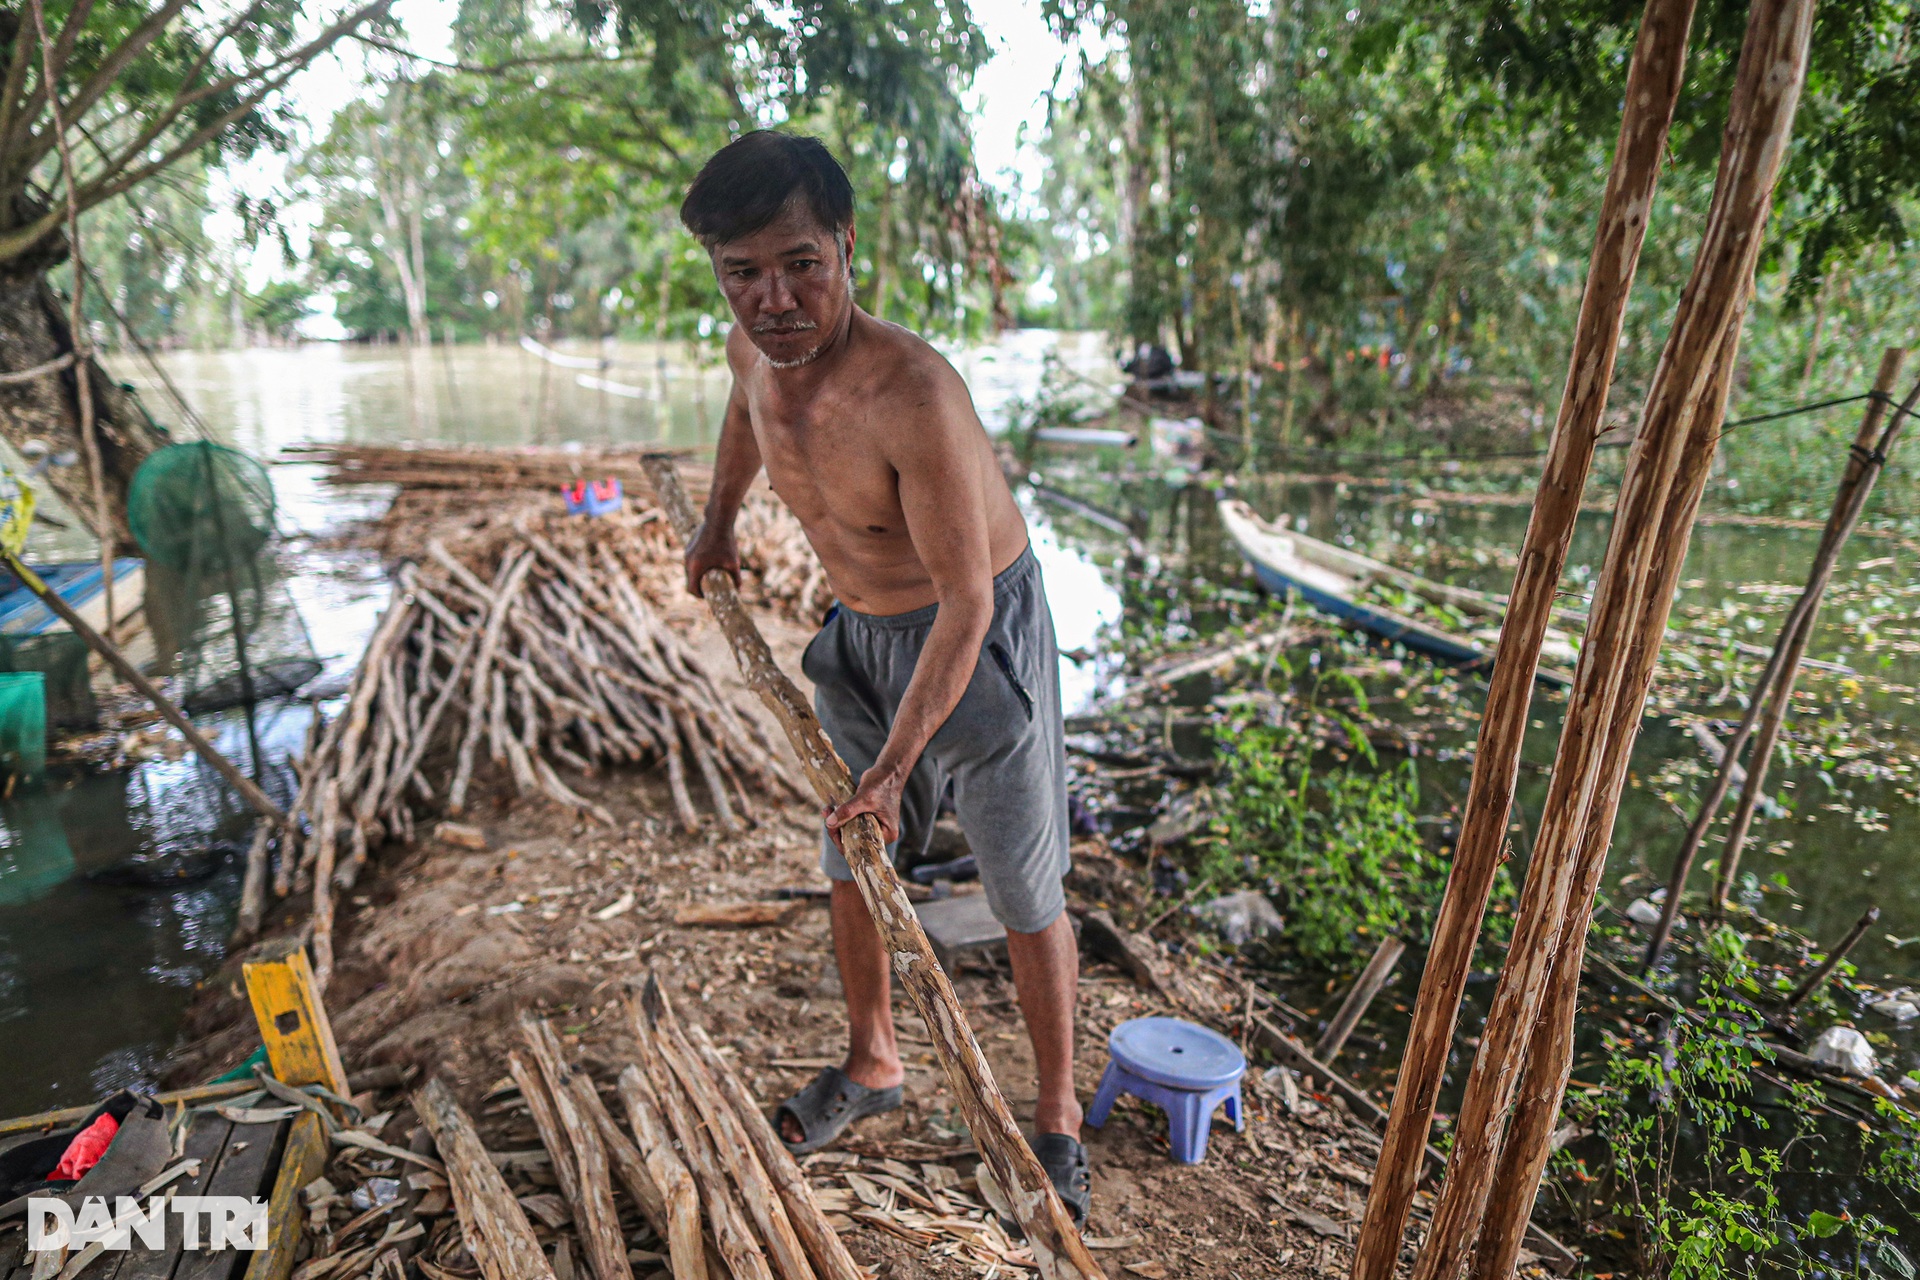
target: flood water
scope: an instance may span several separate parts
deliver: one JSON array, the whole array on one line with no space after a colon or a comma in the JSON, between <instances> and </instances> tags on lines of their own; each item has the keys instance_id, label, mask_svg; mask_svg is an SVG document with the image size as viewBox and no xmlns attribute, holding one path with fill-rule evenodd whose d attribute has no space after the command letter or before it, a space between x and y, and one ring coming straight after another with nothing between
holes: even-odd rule
<instances>
[{"instance_id":1,"label":"flood water","mask_svg":"<svg viewBox=\"0 0 1920 1280\"><path fill-rule=\"evenodd\" d=\"M61 780L44 795L15 797L0 808L0 1103L16 1113L85 1100L105 1088L147 1079L174 1039L183 1007L222 956L239 882L234 860L201 859L191 884L134 884L115 870L164 850L244 840L246 822L191 757ZM512 345L421 352L330 347L168 355L167 369L220 439L266 460L300 440L705 444L713 438L726 392L723 372L640 344L567 353L609 360L604 371L557 367ZM1047 580L1062 651L1093 649L1127 616L1145 616L1191 579L1251 592L1251 580L1214 518L1211 496L1133 454L1060 452L1035 459L1050 484L1133 520L1147 549L1142 560L1112 531L1021 491ZM1768 907L1816 938L1837 938L1869 904L1884 914L1856 955L1864 972L1920 982L1903 940L1920 933L1920 881L1895 871L1920 831L1908 798L1912 776L1843 778L1847 815L1806 802L1787 843L1781 830L1758 831L1747 864L1764 878L1783 870L1798 897ZM1436 506L1415 481L1382 488L1242 481L1241 492L1267 515L1295 519L1306 531L1466 585L1504 592L1527 516L1524 507ZM315 466L273 467L293 599L331 676L349 669L386 598L385 572L366 557L316 550L313 538L380 507L384 491L324 487ZM1798 584L1818 536L1812 532L1721 526L1697 530L1679 608L1702 617L1753 584ZM1104 342L1098 336L1022 332L954 354L991 429L1003 428L1012 402L1035 393L1047 354L1103 384L1115 380ZM1910 692L1920 667L1908 652L1857 652L1859 635L1831 619L1812 652L1869 670L1876 732L1910 751L1920 728ZM1683 824L1650 785L1629 789L1616 834L1608 891L1623 899L1653 886L1621 879L1664 869ZM1841 577L1907 583L1911 556L1890 543L1859 540ZM1663 718L1649 718L1634 764L1638 780L1699 749ZM261 712L269 765L297 749L309 713L297 702ZM1068 710L1085 709L1115 673L1101 662L1062 661ZM1467 765L1431 758L1421 764L1426 796L1465 795ZM1608 520L1584 518L1570 561L1598 572ZM1527 754L1542 765L1551 761L1559 704L1542 699ZM121 367L163 422L179 418L146 369ZM1803 794L1829 784L1791 768L1774 775ZM1522 805L1537 811L1546 780L1536 772L1523 778ZM1726 627L1763 646L1773 635L1731 614ZM86 554L53 534L35 548L44 556ZM243 751L239 721L219 717L223 747ZM1895 623L1912 602L1903 594L1883 611ZM1916 1065L1909 1036L1900 1035L1902 1068ZM1880 830L1864 829L1859 811L1878 812Z\"/></svg>"}]
</instances>

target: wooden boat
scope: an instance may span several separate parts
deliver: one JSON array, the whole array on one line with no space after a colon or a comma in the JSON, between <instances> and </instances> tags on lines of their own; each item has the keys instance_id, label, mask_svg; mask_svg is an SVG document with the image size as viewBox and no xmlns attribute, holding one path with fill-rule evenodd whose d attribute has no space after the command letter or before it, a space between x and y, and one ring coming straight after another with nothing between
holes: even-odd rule
<instances>
[{"instance_id":1,"label":"wooden boat","mask_svg":"<svg viewBox=\"0 0 1920 1280\"><path fill-rule=\"evenodd\" d=\"M113 634L105 614L107 605L102 567L98 561L77 561L35 566L42 579L89 624L102 633ZM10 572L0 568L0 635L28 636L67 631L67 625ZM144 597L144 561L134 558L119 558L114 561L114 602L116 627L141 608Z\"/></svg>"},{"instance_id":2,"label":"wooden boat","mask_svg":"<svg viewBox=\"0 0 1920 1280\"><path fill-rule=\"evenodd\" d=\"M1278 526L1258 516L1243 500L1222 497L1217 504L1221 521L1264 587L1273 592L1297 594L1314 607L1348 625L1453 666L1478 667L1490 665L1504 607L1503 601L1487 594L1426 579L1364 555ZM1489 624L1463 634L1363 599L1366 588L1375 583L1387 584L1440 606L1489 619ZM1566 634L1550 631L1544 651L1539 680L1560 685L1571 683L1568 670L1577 651Z\"/></svg>"},{"instance_id":3,"label":"wooden boat","mask_svg":"<svg viewBox=\"0 0 1920 1280\"><path fill-rule=\"evenodd\" d=\"M1054 426L1037 428L1033 434L1037 441L1052 444L1103 447L1133 447L1137 442L1137 437L1134 433L1119 429L1086 427Z\"/></svg>"}]
</instances>

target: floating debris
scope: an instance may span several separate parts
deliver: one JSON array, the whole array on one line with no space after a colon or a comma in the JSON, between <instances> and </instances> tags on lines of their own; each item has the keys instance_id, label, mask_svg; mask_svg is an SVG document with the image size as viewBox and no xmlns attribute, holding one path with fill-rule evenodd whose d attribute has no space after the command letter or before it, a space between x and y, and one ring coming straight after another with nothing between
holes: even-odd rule
<instances>
[{"instance_id":1,"label":"floating debris","mask_svg":"<svg viewBox=\"0 0 1920 1280\"><path fill-rule=\"evenodd\" d=\"M1877 1064L1874 1052L1864 1035L1854 1028L1842 1026L1832 1026L1823 1031L1810 1048L1809 1056L1816 1062L1855 1076L1868 1077L1874 1076Z\"/></svg>"}]
</instances>

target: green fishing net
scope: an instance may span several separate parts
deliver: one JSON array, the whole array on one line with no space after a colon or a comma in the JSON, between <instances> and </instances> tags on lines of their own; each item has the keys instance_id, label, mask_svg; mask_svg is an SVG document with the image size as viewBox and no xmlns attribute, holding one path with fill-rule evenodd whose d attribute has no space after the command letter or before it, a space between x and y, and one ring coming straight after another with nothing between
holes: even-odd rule
<instances>
[{"instance_id":1,"label":"green fishing net","mask_svg":"<svg viewBox=\"0 0 1920 1280\"><path fill-rule=\"evenodd\" d=\"M46 762L47 716L44 674L37 672L0 673L0 769L26 780L37 779L44 771Z\"/></svg>"},{"instance_id":2,"label":"green fishing net","mask_svg":"<svg viewBox=\"0 0 1920 1280\"><path fill-rule=\"evenodd\" d=\"M152 454L135 473L129 493L127 518L146 557L146 615L155 641L157 673L174 677L181 705L190 713L248 705L293 692L320 672L321 666L289 590L283 567L273 553L275 496L266 467L242 452L205 440L168 445Z\"/></svg>"},{"instance_id":3,"label":"green fishing net","mask_svg":"<svg viewBox=\"0 0 1920 1280\"><path fill-rule=\"evenodd\" d=\"M45 700L44 719L49 726L70 729L94 728L98 721L98 709L92 689L89 663L91 652L85 642L69 630L28 635L0 635L0 673L35 673L43 677Z\"/></svg>"}]
</instances>

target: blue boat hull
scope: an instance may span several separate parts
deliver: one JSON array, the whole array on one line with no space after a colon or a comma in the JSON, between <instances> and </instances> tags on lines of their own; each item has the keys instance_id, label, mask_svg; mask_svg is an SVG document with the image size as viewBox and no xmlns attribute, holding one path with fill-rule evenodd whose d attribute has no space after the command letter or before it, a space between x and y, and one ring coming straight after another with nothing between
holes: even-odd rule
<instances>
[{"instance_id":1,"label":"blue boat hull","mask_svg":"<svg viewBox=\"0 0 1920 1280\"><path fill-rule=\"evenodd\" d=\"M66 630L66 624L9 572L0 569L0 634L15 636L36 635ZM104 595L104 577L98 561L58 562L34 568L48 586L79 613L86 617ZM115 559L116 611L124 616L126 602L138 597L123 595L137 579L144 579L144 562L138 558ZM88 617L99 630L104 619Z\"/></svg>"},{"instance_id":2,"label":"blue boat hull","mask_svg":"<svg viewBox=\"0 0 1920 1280\"><path fill-rule=\"evenodd\" d=\"M1270 565L1247 554L1247 559L1259 582L1272 593L1297 595L1318 610L1387 641L1396 643L1450 665L1477 666L1486 663L1491 655L1477 646L1445 639L1428 632L1410 628L1362 604L1307 585L1285 575Z\"/></svg>"}]
</instances>

